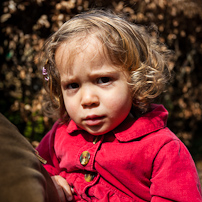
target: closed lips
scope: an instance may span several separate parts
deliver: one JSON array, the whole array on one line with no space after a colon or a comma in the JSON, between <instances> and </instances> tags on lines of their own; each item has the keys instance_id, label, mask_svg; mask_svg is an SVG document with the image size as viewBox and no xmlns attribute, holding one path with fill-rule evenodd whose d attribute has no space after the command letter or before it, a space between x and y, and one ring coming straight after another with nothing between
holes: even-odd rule
<instances>
[{"instance_id":1,"label":"closed lips","mask_svg":"<svg viewBox=\"0 0 202 202\"><path fill-rule=\"evenodd\" d=\"M105 116L89 116L84 119L84 120L87 125L92 126L101 124L103 119Z\"/></svg>"},{"instance_id":2,"label":"closed lips","mask_svg":"<svg viewBox=\"0 0 202 202\"><path fill-rule=\"evenodd\" d=\"M104 118L104 116L91 115L93 116L88 116L83 120L96 120Z\"/></svg>"}]
</instances>

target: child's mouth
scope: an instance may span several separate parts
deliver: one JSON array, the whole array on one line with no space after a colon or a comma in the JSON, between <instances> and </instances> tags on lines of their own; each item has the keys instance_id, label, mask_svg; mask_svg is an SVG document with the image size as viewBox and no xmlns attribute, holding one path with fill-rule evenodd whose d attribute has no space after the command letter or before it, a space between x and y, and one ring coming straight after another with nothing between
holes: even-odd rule
<instances>
[{"instance_id":1,"label":"child's mouth","mask_svg":"<svg viewBox=\"0 0 202 202\"><path fill-rule=\"evenodd\" d=\"M105 116L104 116L90 115L92 116L87 116L84 120L85 123L90 126L99 125L102 123Z\"/></svg>"}]
</instances>

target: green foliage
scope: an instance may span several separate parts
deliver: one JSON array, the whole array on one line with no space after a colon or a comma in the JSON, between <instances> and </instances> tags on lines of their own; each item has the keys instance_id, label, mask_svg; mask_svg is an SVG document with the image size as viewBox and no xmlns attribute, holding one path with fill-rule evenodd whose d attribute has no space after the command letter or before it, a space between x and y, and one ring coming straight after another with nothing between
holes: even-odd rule
<instances>
[{"instance_id":1,"label":"green foliage","mask_svg":"<svg viewBox=\"0 0 202 202\"><path fill-rule=\"evenodd\" d=\"M24 131L24 136L28 138L29 139L33 139L37 141L40 141L41 139L41 134L43 134L45 130L43 119L43 117L37 117L39 118L35 121L28 121L26 124ZM33 135L34 133L34 137L32 137Z\"/></svg>"}]
</instances>

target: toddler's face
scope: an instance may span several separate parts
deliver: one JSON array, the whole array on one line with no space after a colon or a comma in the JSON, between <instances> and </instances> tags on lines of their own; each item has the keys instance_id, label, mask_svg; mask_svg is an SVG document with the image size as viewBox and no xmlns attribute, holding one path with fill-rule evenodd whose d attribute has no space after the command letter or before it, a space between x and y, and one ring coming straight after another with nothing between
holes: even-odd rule
<instances>
[{"instance_id":1,"label":"toddler's face","mask_svg":"<svg viewBox=\"0 0 202 202\"><path fill-rule=\"evenodd\" d=\"M55 55L56 65L59 71L61 79L61 87L63 95L65 107L71 119L81 128L87 131L91 134L98 135L104 134L110 131L116 127L129 115L132 104L132 97L130 89L127 83L128 76L129 76L127 72L123 72L120 68L114 66L106 60L103 53L102 46L98 39L92 36L85 39L85 42L80 45L73 57L70 53L74 50L78 42L75 40L70 43L63 43L57 50Z\"/></svg>"}]
</instances>

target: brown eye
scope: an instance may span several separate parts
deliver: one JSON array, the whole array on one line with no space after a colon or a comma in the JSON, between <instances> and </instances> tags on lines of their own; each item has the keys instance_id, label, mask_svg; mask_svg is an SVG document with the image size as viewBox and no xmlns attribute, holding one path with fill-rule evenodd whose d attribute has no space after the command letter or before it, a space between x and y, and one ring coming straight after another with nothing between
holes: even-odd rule
<instances>
[{"instance_id":1,"label":"brown eye","mask_svg":"<svg viewBox=\"0 0 202 202\"><path fill-rule=\"evenodd\" d=\"M72 84L68 84L66 88L69 89L74 89L79 88L79 84L77 83L70 83Z\"/></svg>"},{"instance_id":2,"label":"brown eye","mask_svg":"<svg viewBox=\"0 0 202 202\"><path fill-rule=\"evenodd\" d=\"M98 79L97 82L99 84L103 84L107 83L111 81L110 77L102 77Z\"/></svg>"}]
</instances>

